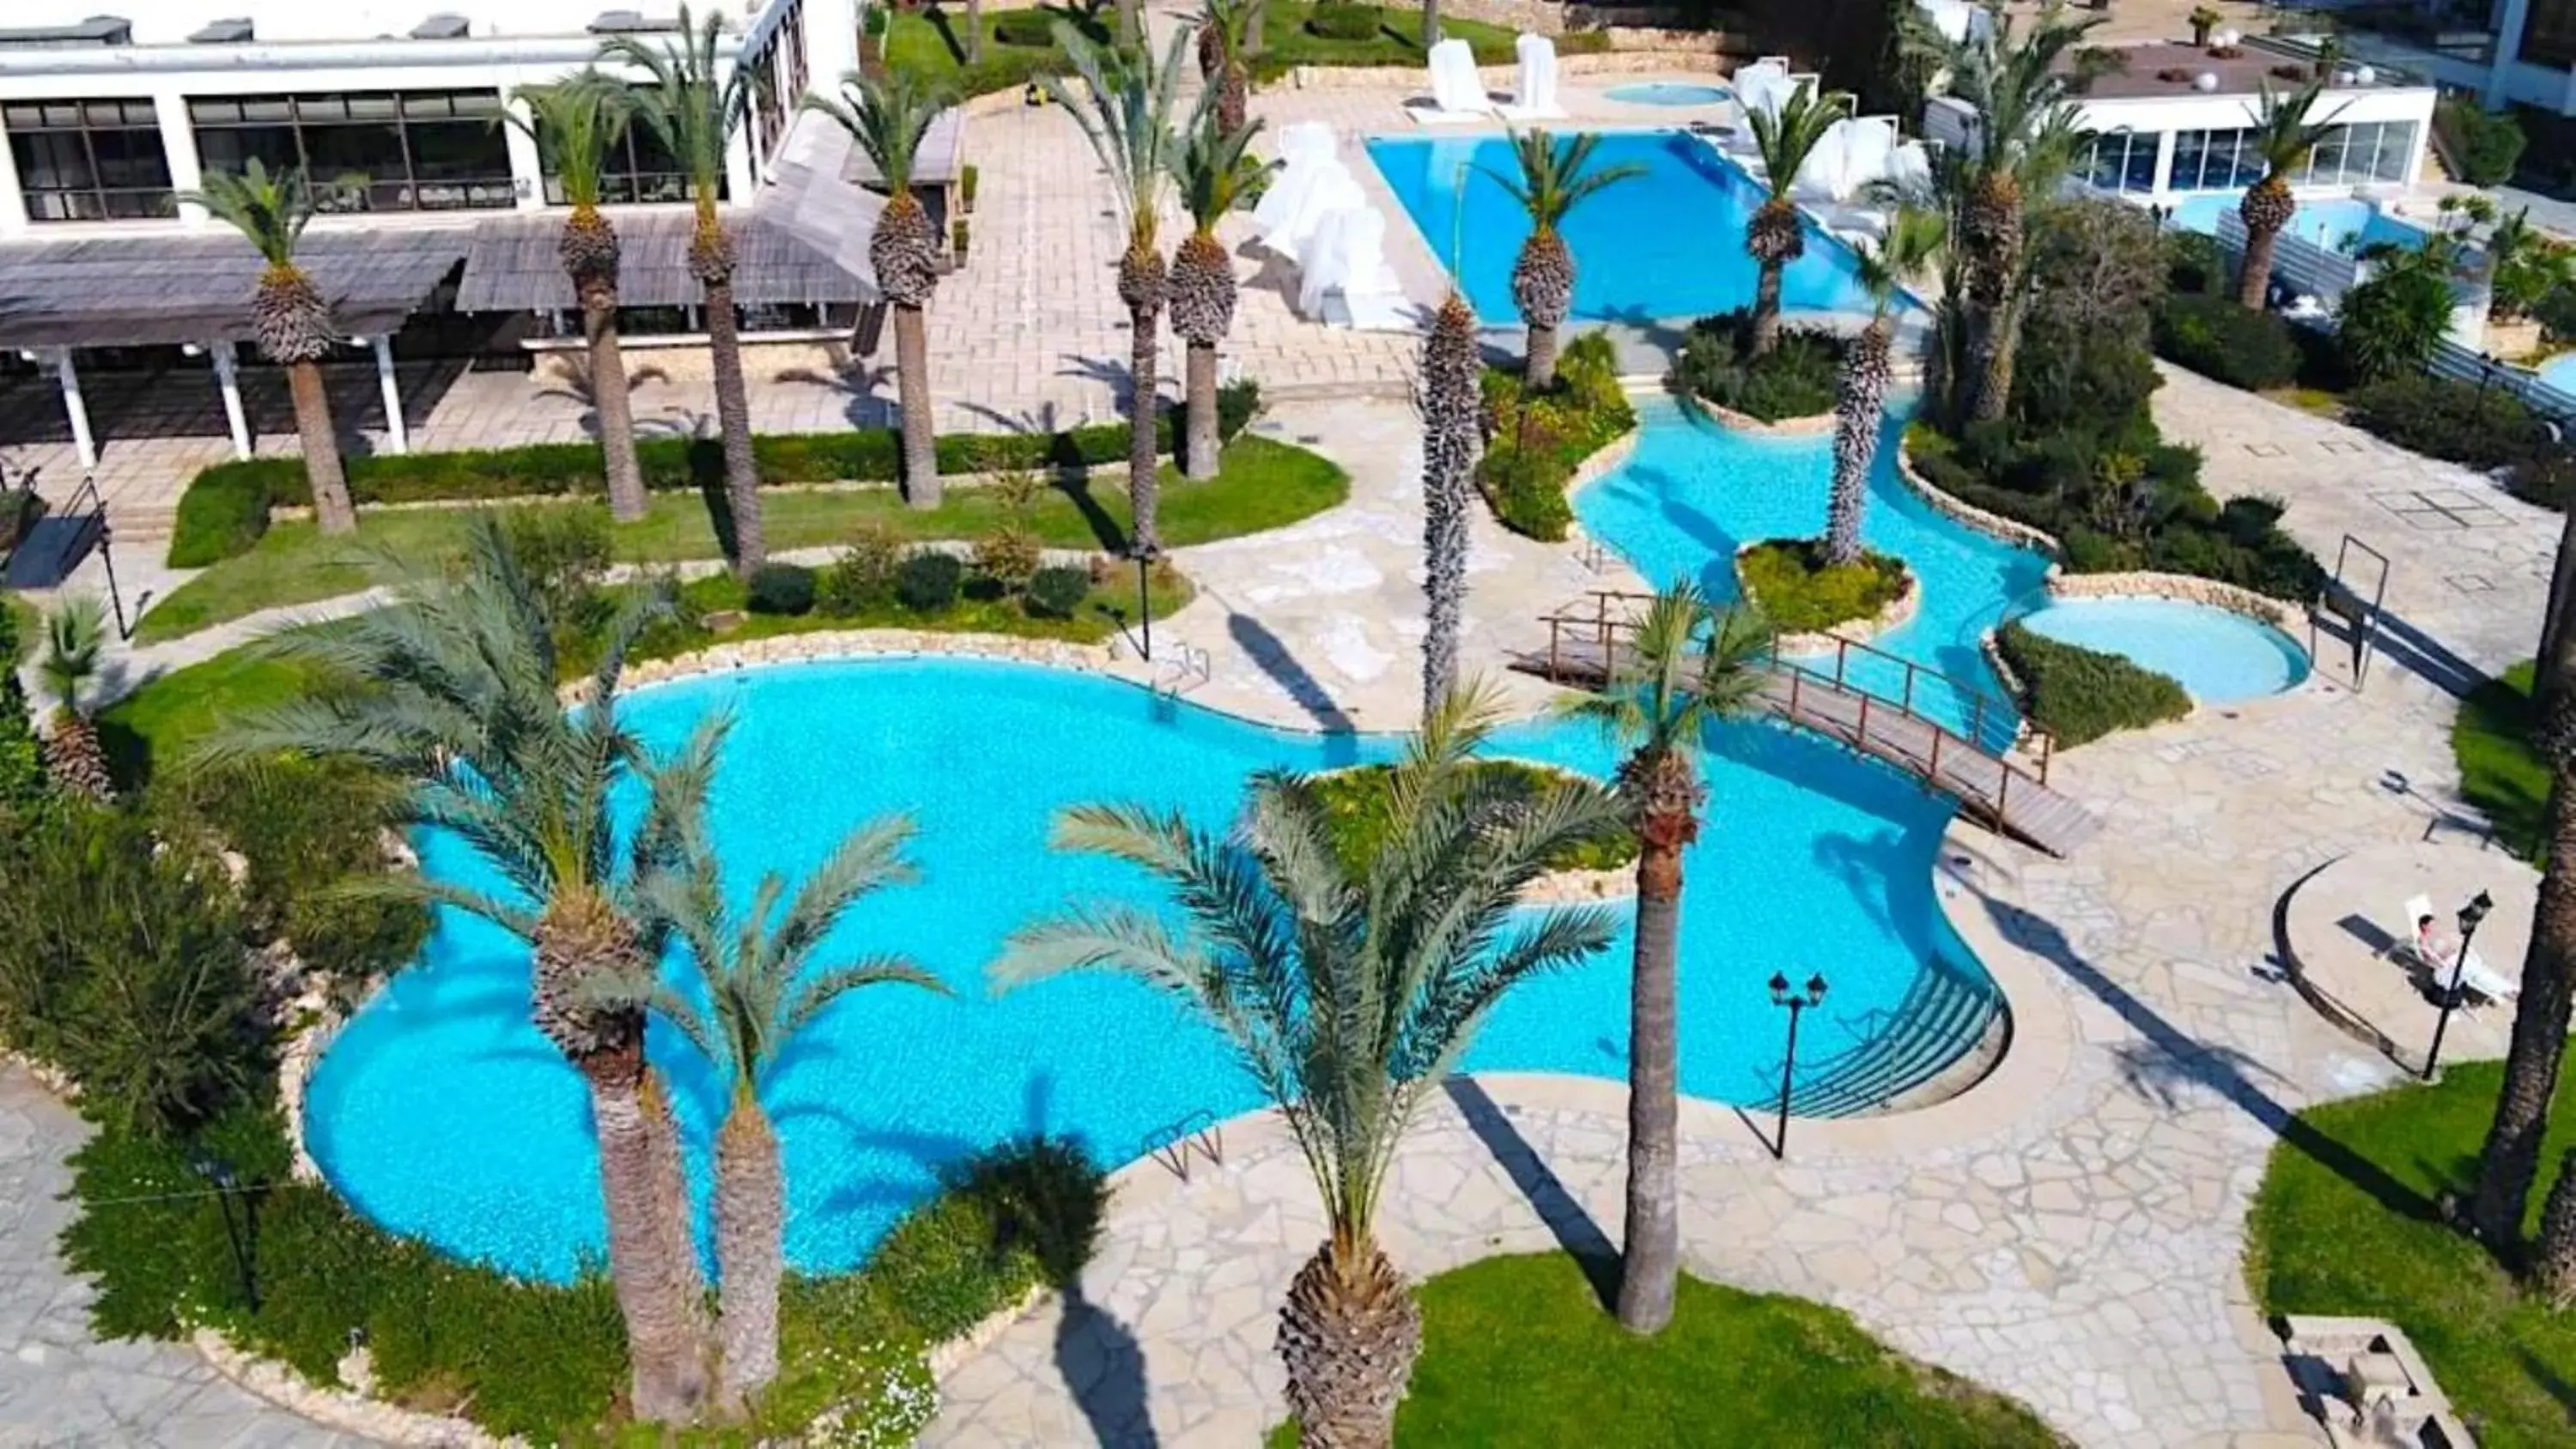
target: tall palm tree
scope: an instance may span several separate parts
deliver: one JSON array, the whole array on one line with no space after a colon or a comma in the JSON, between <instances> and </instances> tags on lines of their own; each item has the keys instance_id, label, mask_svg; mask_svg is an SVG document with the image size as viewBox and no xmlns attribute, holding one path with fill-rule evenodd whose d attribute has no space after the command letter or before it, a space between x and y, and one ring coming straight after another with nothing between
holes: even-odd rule
<instances>
[{"instance_id":1,"label":"tall palm tree","mask_svg":"<svg viewBox=\"0 0 2576 1449\"><path fill-rule=\"evenodd\" d=\"M1216 226L1273 166L1248 153L1260 122L1241 123L1224 130L1219 106L1208 103L1213 91L1203 93L1199 119L1174 161L1174 180L1194 231L1175 248L1168 283L1172 327L1185 341L1183 475L1197 480L1214 476L1218 469L1220 443L1217 410L1218 348L1230 330L1238 289L1230 254L1216 235Z\"/></svg>"},{"instance_id":2,"label":"tall palm tree","mask_svg":"<svg viewBox=\"0 0 2576 1449\"><path fill-rule=\"evenodd\" d=\"M1636 1334L1658 1333L1672 1317L1679 1266L1677 1163L1678 1073L1677 1008L1678 937L1683 855L1697 835L1705 794L1695 759L1712 725L1747 710L1760 681L1759 660L1771 633L1757 612L1738 607L1717 618L1697 589L1685 580L1658 593L1637 630L1632 659L1602 693L1571 701L1567 714L1596 724L1631 751L1616 776L1622 810L1640 841L1631 993L1629 1151L1623 1266L1616 1312L1622 1325Z\"/></svg>"},{"instance_id":3,"label":"tall palm tree","mask_svg":"<svg viewBox=\"0 0 2576 1449\"><path fill-rule=\"evenodd\" d=\"M1782 281L1786 265L1804 255L1803 222L1790 195L1798 173L1831 126L1849 114L1853 97L1844 91L1818 95L1813 82L1801 82L1776 114L1756 107L1748 116L1764 171L1765 199L1749 220L1744 245L1760 266L1753 317L1752 344L1755 355L1766 354L1776 345L1780 323Z\"/></svg>"},{"instance_id":4,"label":"tall palm tree","mask_svg":"<svg viewBox=\"0 0 2576 1449\"><path fill-rule=\"evenodd\" d=\"M2305 169L2317 145L2333 130L2343 105L2317 120L2309 118L2327 81L2319 76L2284 97L2263 82L2258 103L2247 108L2253 124L2253 147L2266 166L2262 178L2247 190L2238 209L2247 234L2238 300L2243 307L2259 311L2263 306L2278 236L2294 217L2296 205L2290 191L2289 178Z\"/></svg>"},{"instance_id":5,"label":"tall palm tree","mask_svg":"<svg viewBox=\"0 0 2576 1449\"><path fill-rule=\"evenodd\" d=\"M866 957L835 966L813 966L824 942L855 902L876 890L918 878L901 854L913 827L901 817L860 825L790 897L784 876L767 873L742 913L727 907L719 862L705 833L702 812L678 824L673 854L646 878L639 893L649 918L687 948L702 983L702 993L684 993L663 982L649 960L632 974L601 980L595 998L623 1010L649 1008L669 1022L712 1066L731 1075L729 1103L716 1136L714 1213L719 1277L720 1398L736 1414L777 1375L779 1293L784 1274L785 1183L776 1131L760 1099L761 1089L795 1037L844 996L865 986L897 982L945 992L939 979L900 957Z\"/></svg>"},{"instance_id":6,"label":"tall palm tree","mask_svg":"<svg viewBox=\"0 0 2576 1449\"><path fill-rule=\"evenodd\" d=\"M2059 63L2101 20L2069 18L2061 4L2050 4L2026 41L2016 41L2010 19L2000 15L1962 40L1950 41L1929 25L1910 25L1904 32L1937 69L1949 73L1949 91L1976 111L1975 134L1967 146L1946 149L1935 176L1953 240L1952 265L1960 306L1962 375L1947 380L1955 399L1954 418L1988 420L2001 417L2009 403L2014 351L2026 299L2028 262L2023 212L2026 197L2050 195L2071 169L2083 133L2078 126L2072 67Z\"/></svg>"},{"instance_id":7,"label":"tall palm tree","mask_svg":"<svg viewBox=\"0 0 2576 1449\"><path fill-rule=\"evenodd\" d=\"M114 790L106 755L83 695L98 673L105 639L105 617L100 599L94 594L64 596L47 614L45 642L36 664L37 675L55 703L43 751L48 771L59 790L103 803L113 800ZM0 669L14 669L16 661L0 661Z\"/></svg>"},{"instance_id":8,"label":"tall palm tree","mask_svg":"<svg viewBox=\"0 0 2576 1449\"><path fill-rule=\"evenodd\" d=\"M936 508L942 501L935 432L935 408L929 380L925 310L938 284L941 238L911 186L920 143L952 98L943 86L916 81L909 72L889 65L882 73L852 72L844 76L840 100L808 96L802 104L828 116L847 130L882 178L889 196L869 242L870 263L880 291L893 310L906 501L916 508Z\"/></svg>"},{"instance_id":9,"label":"tall palm tree","mask_svg":"<svg viewBox=\"0 0 2576 1449\"><path fill-rule=\"evenodd\" d=\"M1205 0L1196 21L1196 45L1200 75L1214 96L1217 133L1228 136L1244 127L1248 118L1249 62L1257 45L1256 29L1266 0Z\"/></svg>"},{"instance_id":10,"label":"tall palm tree","mask_svg":"<svg viewBox=\"0 0 2576 1449\"><path fill-rule=\"evenodd\" d=\"M746 580L767 560L759 478L753 446L733 280L737 256L718 209L729 146L755 101L756 67L736 67L726 74L726 28L722 11L710 11L700 23L683 3L674 33L655 44L638 35L613 36L601 44L598 60L640 71L646 79L629 93L636 112L685 170L697 218L688 261L701 286L737 576Z\"/></svg>"},{"instance_id":11,"label":"tall palm tree","mask_svg":"<svg viewBox=\"0 0 2576 1449\"><path fill-rule=\"evenodd\" d=\"M1511 274L1513 295L1527 327L1525 385L1534 390L1553 385L1560 329L1570 307L1575 283L1575 260L1560 231L1571 209L1613 184L1646 173L1642 165L1624 162L1592 171L1590 162L1601 137L1592 132L1559 139L1543 129L1511 135L1518 175L1488 171L1525 210L1533 226Z\"/></svg>"},{"instance_id":12,"label":"tall palm tree","mask_svg":"<svg viewBox=\"0 0 2576 1449\"><path fill-rule=\"evenodd\" d=\"M507 112L510 122L531 136L569 205L557 249L581 307L593 402L597 412L610 512L617 521L634 522L645 514L647 500L636 451L628 382L616 330L622 244L612 223L599 211L607 153L621 143L630 117L622 85L592 68L551 85L523 87L516 93L528 110Z\"/></svg>"},{"instance_id":13,"label":"tall palm tree","mask_svg":"<svg viewBox=\"0 0 2576 1449\"><path fill-rule=\"evenodd\" d=\"M1157 458L1159 321L1169 281L1159 245L1159 214L1182 142L1175 123L1181 114L1179 92L1190 34L1176 29L1160 63L1142 44L1131 51L1105 51L1061 19L1052 31L1083 84L1078 94L1057 77L1047 78L1048 91L1077 121L1100 161L1128 229L1128 244L1118 264L1118 295L1129 310L1131 330L1131 433L1129 471L1133 550L1139 558L1159 555Z\"/></svg>"},{"instance_id":14,"label":"tall palm tree","mask_svg":"<svg viewBox=\"0 0 2576 1449\"><path fill-rule=\"evenodd\" d=\"M2557 1180L2545 1200L2534 1266L2536 1284L2556 1308L2563 1310L2576 1303L2576 1147L2562 1153Z\"/></svg>"},{"instance_id":15,"label":"tall palm tree","mask_svg":"<svg viewBox=\"0 0 2576 1449\"><path fill-rule=\"evenodd\" d=\"M1891 308L1899 288L1931 264L1946 241L1946 221L1939 213L1904 205L1892 214L1886 236L1877 245L1860 249L1856 264L1858 278L1875 299L1872 320L1845 350L1837 380L1834 468L1824 552L1827 565L1855 563L1861 556L1861 524L1891 376Z\"/></svg>"},{"instance_id":16,"label":"tall palm tree","mask_svg":"<svg viewBox=\"0 0 2576 1449\"><path fill-rule=\"evenodd\" d=\"M657 947L635 885L666 857L713 769L714 731L657 763L620 720L618 689L630 647L668 600L630 604L610 626L583 710L567 713L558 699L558 655L540 594L516 561L498 518L483 513L468 526L464 567L451 578L425 566L403 588L398 602L331 628L279 635L277 653L359 683L348 692L301 698L233 724L205 752L218 762L291 753L359 760L409 784L400 808L405 823L447 830L474 848L510 887L506 896L411 877L387 886L490 920L532 945L531 1020L584 1079L597 1131L611 1273L629 1339L634 1413L645 1420L684 1421L695 1416L707 1393L703 1290L670 1104L645 1055L644 1013L595 998L599 985L649 970ZM641 773L649 787L645 819L622 850L614 797Z\"/></svg>"},{"instance_id":17,"label":"tall palm tree","mask_svg":"<svg viewBox=\"0 0 2576 1449\"><path fill-rule=\"evenodd\" d=\"M1305 1443L1327 1449L1383 1449L1421 1343L1420 1314L1406 1280L1372 1236L1378 1201L1402 1137L1425 1098L1456 1065L1485 1014L1517 982L1599 951L1615 934L1614 917L1597 907L1521 913L1515 903L1554 849L1616 823L1617 806L1596 784L1566 779L1526 803L1498 773L1473 769L1469 758L1496 718L1482 690L1455 694L1395 765L1390 785L1399 821L1386 847L1362 867L1345 867L1334 848L1327 808L1310 778L1272 771L1254 777L1241 822L1231 831L1202 831L1180 815L1132 805L1077 805L1057 818L1055 845L1139 865L1173 889L1188 927L1177 935L1156 910L1094 905L1017 931L992 971L1006 985L1096 966L1123 970L1191 1002L1225 1035L1280 1112L1317 1185L1331 1233L1291 1282L1276 1341Z\"/></svg>"},{"instance_id":18,"label":"tall palm tree","mask_svg":"<svg viewBox=\"0 0 2576 1449\"><path fill-rule=\"evenodd\" d=\"M1470 481L1480 429L1480 370L1475 313L1454 286L1437 314L1424 346L1421 389L1424 436L1425 558L1426 630L1423 647L1424 719L1437 717L1455 690L1469 538L1468 518Z\"/></svg>"},{"instance_id":19,"label":"tall palm tree","mask_svg":"<svg viewBox=\"0 0 2576 1449\"><path fill-rule=\"evenodd\" d=\"M319 366L337 337L329 304L295 258L300 239L316 212L316 196L303 170L271 174L259 158L251 157L239 173L214 171L204 174L202 189L182 196L238 230L253 245L266 264L253 297L252 328L263 354L286 371L317 525L325 534L346 534L356 529L356 515Z\"/></svg>"},{"instance_id":20,"label":"tall palm tree","mask_svg":"<svg viewBox=\"0 0 2576 1449\"><path fill-rule=\"evenodd\" d=\"M1443 39L1443 34L1439 0L1422 0L1421 12L1420 41L1421 47L1426 53Z\"/></svg>"}]
</instances>

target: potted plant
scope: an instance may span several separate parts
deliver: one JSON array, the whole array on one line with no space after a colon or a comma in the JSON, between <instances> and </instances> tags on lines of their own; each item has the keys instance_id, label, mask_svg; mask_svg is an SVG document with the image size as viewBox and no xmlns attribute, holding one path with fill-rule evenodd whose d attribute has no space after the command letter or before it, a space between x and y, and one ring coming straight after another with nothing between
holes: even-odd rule
<instances>
[{"instance_id":1,"label":"potted plant","mask_svg":"<svg viewBox=\"0 0 2576 1449\"><path fill-rule=\"evenodd\" d=\"M2339 36L2328 34L2319 41L2313 67L2314 79L2326 80L2331 78L2342 57L2343 49Z\"/></svg>"},{"instance_id":2,"label":"potted plant","mask_svg":"<svg viewBox=\"0 0 2576 1449\"><path fill-rule=\"evenodd\" d=\"M2207 49L2213 32L2223 19L2223 15L2213 8L2205 5L2194 9L2188 17L2192 30L2192 43L2195 48Z\"/></svg>"}]
</instances>

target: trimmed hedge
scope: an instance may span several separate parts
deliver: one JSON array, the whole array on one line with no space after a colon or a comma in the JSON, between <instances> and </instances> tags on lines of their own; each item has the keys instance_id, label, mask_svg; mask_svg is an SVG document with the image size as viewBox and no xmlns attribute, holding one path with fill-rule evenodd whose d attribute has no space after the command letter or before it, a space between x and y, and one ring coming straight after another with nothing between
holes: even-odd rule
<instances>
[{"instance_id":1,"label":"trimmed hedge","mask_svg":"<svg viewBox=\"0 0 2576 1449\"><path fill-rule=\"evenodd\" d=\"M1785 633L1817 633L1845 623L1873 618L1903 595L1906 567L1898 558L1865 550L1859 562L1835 567L1824 567L1820 542L1811 538L1767 541L1741 554L1738 565L1747 593L1769 622Z\"/></svg>"},{"instance_id":2,"label":"trimmed hedge","mask_svg":"<svg viewBox=\"0 0 2576 1449\"><path fill-rule=\"evenodd\" d=\"M2298 377L2303 355L2289 322L2272 313L2244 308L2231 299L2202 294L2174 293L2163 299L2154 312L2154 345L2158 354L2212 379L2251 391L2287 386Z\"/></svg>"},{"instance_id":3,"label":"trimmed hedge","mask_svg":"<svg viewBox=\"0 0 2576 1449\"><path fill-rule=\"evenodd\" d=\"M1576 338L1561 354L1555 385L1543 395L1526 395L1519 372L1487 367L1480 382L1487 448L1477 467L1476 482L1501 523L1513 531L1541 541L1563 541L1574 519L1565 488L1580 463L1637 424L1618 377L1615 351L1605 334L1594 332Z\"/></svg>"},{"instance_id":4,"label":"trimmed hedge","mask_svg":"<svg viewBox=\"0 0 2576 1449\"><path fill-rule=\"evenodd\" d=\"M2016 622L2006 625L1996 636L1997 649L2019 681L2024 711L2064 747L2079 746L2120 730L2140 728L2186 716L2193 705L2180 683L2163 674L2143 669L2125 658L2049 639Z\"/></svg>"},{"instance_id":5,"label":"trimmed hedge","mask_svg":"<svg viewBox=\"0 0 2576 1449\"><path fill-rule=\"evenodd\" d=\"M2484 469L2519 465L2539 458L2548 445L2544 425L2515 394L2501 388L2484 388L2465 382L2419 375L2366 384L2344 398L2348 420L2407 450Z\"/></svg>"},{"instance_id":6,"label":"trimmed hedge","mask_svg":"<svg viewBox=\"0 0 2576 1449\"><path fill-rule=\"evenodd\" d=\"M1752 353L1752 313L1741 308L1691 323L1672 371L1672 385L1693 395L1768 423L1828 413L1834 409L1836 377L1846 344L1833 333L1804 328L1782 328L1773 351L1757 356Z\"/></svg>"},{"instance_id":7,"label":"trimmed hedge","mask_svg":"<svg viewBox=\"0 0 2576 1449\"><path fill-rule=\"evenodd\" d=\"M1395 826L1393 801L1387 788L1393 767L1381 764L1340 770L1312 780L1327 813L1333 848L1346 866L1359 873L1382 851ZM1615 870L1635 864L1641 850L1631 829L1620 825L1596 837L1566 845L1548 857L1545 863L1550 870ZM1545 788L1570 777L1567 771L1513 760L1492 760L1473 763L1472 770L1501 778L1521 799L1535 799Z\"/></svg>"},{"instance_id":8,"label":"trimmed hedge","mask_svg":"<svg viewBox=\"0 0 2576 1449\"><path fill-rule=\"evenodd\" d=\"M600 449L593 443L566 443L486 450L356 456L344 459L350 491L359 504L489 500L604 492ZM274 507L310 505L309 484L300 458L282 457L223 462L201 471L180 499L168 563L173 568L200 568L245 552L264 534ZM943 474L1106 466L1126 461L1130 429L1120 421L1043 434L944 434L937 439L938 467ZM837 433L760 435L753 439L758 472L767 483L892 482L900 479L901 443L897 429L874 428ZM648 489L722 488L725 468L719 438L639 439L637 457ZM1259 409L1258 385L1248 378L1220 389L1220 438L1232 440ZM1176 427L1172 409L1158 419L1160 448L1170 453Z\"/></svg>"}]
</instances>

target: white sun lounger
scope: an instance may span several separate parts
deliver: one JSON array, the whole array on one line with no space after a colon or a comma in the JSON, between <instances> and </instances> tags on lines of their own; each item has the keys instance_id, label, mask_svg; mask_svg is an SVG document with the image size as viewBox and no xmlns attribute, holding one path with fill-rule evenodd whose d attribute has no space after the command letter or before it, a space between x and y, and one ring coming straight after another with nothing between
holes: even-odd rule
<instances>
[{"instance_id":1,"label":"white sun lounger","mask_svg":"<svg viewBox=\"0 0 2576 1449\"><path fill-rule=\"evenodd\" d=\"M1413 103L1408 105L1409 112L1423 124L1452 124L1491 120L1495 111L1477 70L1471 49L1465 40L1452 38L1435 44L1427 57L1432 94L1429 106Z\"/></svg>"},{"instance_id":2,"label":"white sun lounger","mask_svg":"<svg viewBox=\"0 0 2576 1449\"><path fill-rule=\"evenodd\" d=\"M2459 973L2459 980L2465 990L2492 1003L2510 1001L2518 998L2519 986L2516 980L2503 974L2484 961L2472 946ZM2424 965L2433 975L2437 989L2447 987L2451 978L2453 960L2429 957L2417 944L2417 921L2434 913L2429 897L2418 895L2407 900L2403 907L2401 949Z\"/></svg>"},{"instance_id":3,"label":"white sun lounger","mask_svg":"<svg viewBox=\"0 0 2576 1449\"><path fill-rule=\"evenodd\" d=\"M1559 119L1566 114L1557 97L1558 60L1553 42L1547 37L1524 33L1516 39L1515 49L1518 65L1517 85L1513 102L1501 107L1501 113L1509 120L1524 121Z\"/></svg>"}]
</instances>

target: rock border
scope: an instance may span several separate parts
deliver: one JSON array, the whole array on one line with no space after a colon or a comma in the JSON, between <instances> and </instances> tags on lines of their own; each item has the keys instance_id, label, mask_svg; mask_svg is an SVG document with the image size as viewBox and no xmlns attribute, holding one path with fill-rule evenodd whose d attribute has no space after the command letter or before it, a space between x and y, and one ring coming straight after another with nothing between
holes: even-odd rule
<instances>
[{"instance_id":1,"label":"rock border","mask_svg":"<svg viewBox=\"0 0 2576 1449\"><path fill-rule=\"evenodd\" d=\"M1901 438L1897 450L1897 470L1899 478L1935 511L1972 530L2012 545L2037 551L2052 560L2052 578L2062 565L2064 547L2057 538L2035 527L2009 519L1961 500L1929 482L1914 468Z\"/></svg>"},{"instance_id":2,"label":"rock border","mask_svg":"<svg viewBox=\"0 0 2576 1449\"><path fill-rule=\"evenodd\" d=\"M1687 408L1695 409L1704 417L1730 430L1775 437L1812 437L1830 434L1835 428L1837 413L1831 409L1821 413L1797 416L1770 422L1736 411L1682 388L1674 393Z\"/></svg>"},{"instance_id":3,"label":"rock border","mask_svg":"<svg viewBox=\"0 0 2576 1449\"><path fill-rule=\"evenodd\" d=\"M328 1429L382 1443L431 1449L524 1449L528 1441L517 1437L502 1439L461 1418L410 1410L353 1390L312 1384L288 1365L244 1351L211 1328L197 1328L189 1342L220 1376L248 1393Z\"/></svg>"},{"instance_id":4,"label":"rock border","mask_svg":"<svg viewBox=\"0 0 2576 1449\"><path fill-rule=\"evenodd\" d=\"M2290 603L2223 581L2157 571L2093 574L2053 573L2045 583L2051 601L2123 598L2153 598L2217 608L2248 617L2288 635L2306 620L2306 614Z\"/></svg>"},{"instance_id":5,"label":"rock border","mask_svg":"<svg viewBox=\"0 0 2576 1449\"><path fill-rule=\"evenodd\" d=\"M1821 632L1780 634L1776 641L1775 650L1782 655L1810 655L1832 652L1844 644L1865 645L1912 622L1919 611L1922 592L1918 572L1895 555L1880 555L1896 559L1902 571L1902 587L1899 596L1868 619L1841 623ZM1733 563L1738 597L1758 603L1741 569L1744 556L1753 550L1771 545L1812 542L1801 538L1772 538L1752 541L1739 546Z\"/></svg>"}]
</instances>

